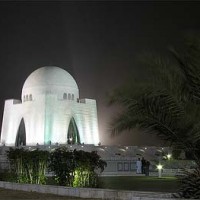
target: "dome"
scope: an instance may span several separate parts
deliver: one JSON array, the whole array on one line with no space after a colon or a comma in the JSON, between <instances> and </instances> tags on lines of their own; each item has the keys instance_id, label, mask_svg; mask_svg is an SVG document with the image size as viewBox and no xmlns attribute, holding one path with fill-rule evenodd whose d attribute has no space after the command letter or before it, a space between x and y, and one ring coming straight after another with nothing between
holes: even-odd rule
<instances>
[{"instance_id":1,"label":"dome","mask_svg":"<svg viewBox=\"0 0 200 200\"><path fill-rule=\"evenodd\" d=\"M22 91L22 96L23 96L29 93L41 94L48 93L55 93L68 91L76 93L78 92L78 87L76 82L72 76L66 71L65 70L55 66L46 66L38 69L31 73L26 80L23 86Z\"/></svg>"}]
</instances>

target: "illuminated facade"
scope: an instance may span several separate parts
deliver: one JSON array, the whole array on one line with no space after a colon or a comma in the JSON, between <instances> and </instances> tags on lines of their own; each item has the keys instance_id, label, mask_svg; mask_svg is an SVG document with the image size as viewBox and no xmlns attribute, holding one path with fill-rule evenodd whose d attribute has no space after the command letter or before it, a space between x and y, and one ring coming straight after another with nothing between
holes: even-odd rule
<instances>
[{"instance_id":1,"label":"illuminated facade","mask_svg":"<svg viewBox=\"0 0 200 200\"><path fill-rule=\"evenodd\" d=\"M3 118L1 133L1 143L10 146L14 146L25 145L29 146L51 144L64 144L68 143L73 144L98 144L99 142L96 100L90 99L79 99L79 90L76 82L70 74L61 68L52 66L46 66L48 67L43 67L36 70L27 78L22 89L21 100L10 99L5 101L5 104Z\"/></svg>"}]
</instances>

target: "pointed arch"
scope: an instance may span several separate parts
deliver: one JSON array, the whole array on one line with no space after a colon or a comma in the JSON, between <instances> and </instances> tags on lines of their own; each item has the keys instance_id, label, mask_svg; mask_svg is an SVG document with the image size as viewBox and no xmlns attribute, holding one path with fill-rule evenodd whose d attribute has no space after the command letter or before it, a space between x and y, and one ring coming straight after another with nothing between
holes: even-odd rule
<instances>
[{"instance_id":1,"label":"pointed arch","mask_svg":"<svg viewBox=\"0 0 200 200\"><path fill-rule=\"evenodd\" d=\"M19 146L21 145L25 146L26 144L26 131L25 126L24 119L22 118L18 129L15 143L15 146Z\"/></svg>"},{"instance_id":2,"label":"pointed arch","mask_svg":"<svg viewBox=\"0 0 200 200\"><path fill-rule=\"evenodd\" d=\"M32 94L30 94L29 97L29 101L32 101Z\"/></svg>"},{"instance_id":3,"label":"pointed arch","mask_svg":"<svg viewBox=\"0 0 200 200\"><path fill-rule=\"evenodd\" d=\"M67 93L64 93L63 95L63 99L67 99Z\"/></svg>"},{"instance_id":4,"label":"pointed arch","mask_svg":"<svg viewBox=\"0 0 200 200\"><path fill-rule=\"evenodd\" d=\"M81 143L80 138L79 132L75 121L73 117L72 117L69 124L67 136L67 143L70 144L79 144Z\"/></svg>"}]
</instances>

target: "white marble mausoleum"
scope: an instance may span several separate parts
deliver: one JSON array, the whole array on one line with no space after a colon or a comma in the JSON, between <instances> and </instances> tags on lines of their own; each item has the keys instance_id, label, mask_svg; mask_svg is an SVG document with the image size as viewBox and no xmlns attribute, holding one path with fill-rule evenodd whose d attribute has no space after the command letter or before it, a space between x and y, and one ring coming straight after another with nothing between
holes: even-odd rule
<instances>
[{"instance_id":1,"label":"white marble mausoleum","mask_svg":"<svg viewBox=\"0 0 200 200\"><path fill-rule=\"evenodd\" d=\"M79 99L79 89L77 84L73 77L65 70L54 66L46 66L36 70L29 75L24 84L22 89L21 100L11 99L5 101L1 134L1 143L7 146L15 146L24 145L28 146L52 144L60 143L61 144L99 144L99 139L97 115L96 100L92 99Z\"/></svg>"}]
</instances>

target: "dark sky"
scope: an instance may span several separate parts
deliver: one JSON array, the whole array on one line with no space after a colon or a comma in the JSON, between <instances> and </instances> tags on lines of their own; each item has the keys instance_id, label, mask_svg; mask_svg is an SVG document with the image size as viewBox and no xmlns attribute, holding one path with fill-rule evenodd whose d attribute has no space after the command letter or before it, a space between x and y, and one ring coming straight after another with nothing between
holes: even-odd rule
<instances>
[{"instance_id":1,"label":"dark sky","mask_svg":"<svg viewBox=\"0 0 200 200\"><path fill-rule=\"evenodd\" d=\"M115 112L115 108L107 107L106 102L106 94L125 82L131 73L138 74L138 69L135 63L136 56L144 51L150 51L165 52L168 46L178 44L183 34L192 31L199 31L200 27L200 2L176 2L172 1L168 2L163 1L157 2L146 1L108 2L99 1L49 2L45 1L41 2L6 2L0 1L0 84L0 112L2 120L4 100L11 98L20 98L23 84L28 75L34 70L40 67L48 65L55 65L63 68L69 72L76 80L79 86L80 94L80 98L92 98L97 99L100 137L103 144L149 145L158 144L158 141L150 136L135 132L127 133L115 138L111 138L108 129L108 124Z\"/></svg>"}]
</instances>

